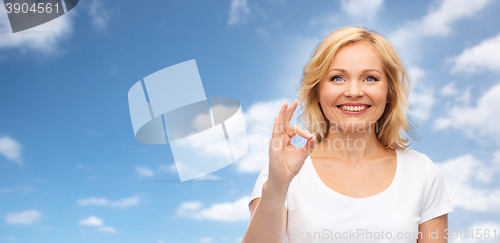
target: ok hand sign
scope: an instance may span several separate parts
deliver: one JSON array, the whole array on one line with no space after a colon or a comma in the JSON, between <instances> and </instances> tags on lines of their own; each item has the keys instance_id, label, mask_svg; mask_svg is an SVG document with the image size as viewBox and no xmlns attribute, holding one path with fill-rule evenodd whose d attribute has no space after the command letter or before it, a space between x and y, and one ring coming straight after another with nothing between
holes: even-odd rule
<instances>
[{"instance_id":1,"label":"ok hand sign","mask_svg":"<svg viewBox=\"0 0 500 243\"><path fill-rule=\"evenodd\" d=\"M288 105L285 101L282 106L279 113L275 118L272 135L269 146L269 155L270 159L269 164L269 174L268 181L275 186L280 187L287 186L298 173L304 164L305 160L316 147L317 143L316 142L315 136L295 125L289 127L290 121L298 104L296 99L287 110ZM291 144L291 140L296 135L302 136L309 141L300 149Z\"/></svg>"}]
</instances>

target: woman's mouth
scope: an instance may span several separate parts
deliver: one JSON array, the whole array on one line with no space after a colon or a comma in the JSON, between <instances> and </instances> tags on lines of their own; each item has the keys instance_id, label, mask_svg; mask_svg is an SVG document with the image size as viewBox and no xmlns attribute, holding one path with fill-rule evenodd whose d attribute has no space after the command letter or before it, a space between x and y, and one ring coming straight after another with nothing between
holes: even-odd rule
<instances>
[{"instance_id":1,"label":"woman's mouth","mask_svg":"<svg viewBox=\"0 0 500 243\"><path fill-rule=\"evenodd\" d=\"M352 105L354 106L348 105L340 105L336 107L339 108L344 114L353 115L357 115L365 113L371 106L369 105Z\"/></svg>"}]
</instances>

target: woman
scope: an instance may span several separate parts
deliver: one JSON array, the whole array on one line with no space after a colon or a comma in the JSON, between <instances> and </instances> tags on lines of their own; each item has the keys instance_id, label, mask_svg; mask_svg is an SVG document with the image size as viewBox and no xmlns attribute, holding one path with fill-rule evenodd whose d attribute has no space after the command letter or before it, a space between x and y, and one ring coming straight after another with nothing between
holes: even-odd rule
<instances>
[{"instance_id":1,"label":"woman","mask_svg":"<svg viewBox=\"0 0 500 243\"><path fill-rule=\"evenodd\" d=\"M275 118L269 153L269 164L264 167L256 182L250 203L251 220L242 239L242 243L265 242L391 242L447 242L448 214L453 211L440 173L436 165L424 154L406 148L410 146L409 139L401 137L404 131L413 138L413 131L405 114L408 108L409 82L402 63L395 49L387 40L377 33L357 27L346 27L333 32L320 43L309 63L305 65L299 93L307 132L296 125L289 124L299 102L295 101L288 107L286 101ZM289 142L296 134L307 139L305 146L299 150Z\"/></svg>"}]
</instances>

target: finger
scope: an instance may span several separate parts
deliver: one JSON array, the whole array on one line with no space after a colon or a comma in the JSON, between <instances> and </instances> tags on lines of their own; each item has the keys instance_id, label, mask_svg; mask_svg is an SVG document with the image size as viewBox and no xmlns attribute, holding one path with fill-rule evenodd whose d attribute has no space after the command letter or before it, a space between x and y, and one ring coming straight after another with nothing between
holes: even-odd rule
<instances>
[{"instance_id":1,"label":"finger","mask_svg":"<svg viewBox=\"0 0 500 243\"><path fill-rule=\"evenodd\" d=\"M279 135L278 137L271 138L270 142L269 143L269 151L270 155L271 155L273 151L282 151L284 147L283 143L282 138L281 139Z\"/></svg>"},{"instance_id":2,"label":"finger","mask_svg":"<svg viewBox=\"0 0 500 243\"><path fill-rule=\"evenodd\" d=\"M273 127L272 132L272 136L273 138L277 137L278 133L279 135L278 130L278 116L275 116L274 119Z\"/></svg>"},{"instance_id":3,"label":"finger","mask_svg":"<svg viewBox=\"0 0 500 243\"><path fill-rule=\"evenodd\" d=\"M306 158L314 151L317 146L317 141L315 136L312 136L311 139L309 139L305 145L300 149L300 153L302 154L304 158Z\"/></svg>"},{"instance_id":4,"label":"finger","mask_svg":"<svg viewBox=\"0 0 500 243\"><path fill-rule=\"evenodd\" d=\"M301 128L297 125L292 125L294 126L290 126L287 130L287 134L291 140L295 135L298 135L306 139L310 139L313 135Z\"/></svg>"},{"instance_id":5,"label":"finger","mask_svg":"<svg viewBox=\"0 0 500 243\"><path fill-rule=\"evenodd\" d=\"M295 111L298 105L298 101L296 100L295 99L288 109L285 116L284 121L284 127L288 127Z\"/></svg>"},{"instance_id":6,"label":"finger","mask_svg":"<svg viewBox=\"0 0 500 243\"><path fill-rule=\"evenodd\" d=\"M286 128L286 127L283 126L283 122L284 118L288 105L286 101L283 104L277 117L277 133L280 134L284 132Z\"/></svg>"}]
</instances>

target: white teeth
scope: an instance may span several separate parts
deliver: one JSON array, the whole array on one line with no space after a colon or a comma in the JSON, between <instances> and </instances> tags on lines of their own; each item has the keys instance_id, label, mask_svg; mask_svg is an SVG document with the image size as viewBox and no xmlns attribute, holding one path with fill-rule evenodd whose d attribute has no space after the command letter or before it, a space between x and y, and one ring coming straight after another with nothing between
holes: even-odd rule
<instances>
[{"instance_id":1,"label":"white teeth","mask_svg":"<svg viewBox=\"0 0 500 243\"><path fill-rule=\"evenodd\" d=\"M366 109L369 107L361 106L341 106L340 108L347 111L361 111Z\"/></svg>"}]
</instances>

